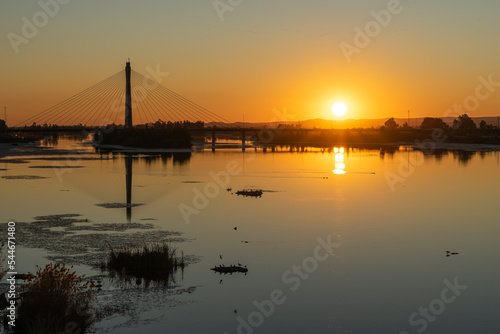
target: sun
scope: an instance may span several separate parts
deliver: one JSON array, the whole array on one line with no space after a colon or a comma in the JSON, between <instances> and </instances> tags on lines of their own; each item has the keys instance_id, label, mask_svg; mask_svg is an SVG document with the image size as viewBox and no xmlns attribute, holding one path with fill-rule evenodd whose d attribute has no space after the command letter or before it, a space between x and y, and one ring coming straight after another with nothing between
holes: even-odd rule
<instances>
[{"instance_id":1,"label":"sun","mask_svg":"<svg viewBox=\"0 0 500 334\"><path fill-rule=\"evenodd\" d=\"M331 108L333 114L338 117L344 116L347 112L347 105L343 102L337 102L333 104Z\"/></svg>"}]
</instances>

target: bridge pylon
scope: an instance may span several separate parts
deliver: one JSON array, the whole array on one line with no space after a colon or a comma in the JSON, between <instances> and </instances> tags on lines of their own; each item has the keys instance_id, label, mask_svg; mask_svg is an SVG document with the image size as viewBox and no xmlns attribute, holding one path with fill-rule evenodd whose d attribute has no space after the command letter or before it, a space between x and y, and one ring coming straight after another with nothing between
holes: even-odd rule
<instances>
[{"instance_id":1,"label":"bridge pylon","mask_svg":"<svg viewBox=\"0 0 500 334\"><path fill-rule=\"evenodd\" d=\"M132 113L131 92L131 69L130 62L129 60L126 64L125 73L126 71L126 92L125 113L125 128L132 128Z\"/></svg>"}]
</instances>

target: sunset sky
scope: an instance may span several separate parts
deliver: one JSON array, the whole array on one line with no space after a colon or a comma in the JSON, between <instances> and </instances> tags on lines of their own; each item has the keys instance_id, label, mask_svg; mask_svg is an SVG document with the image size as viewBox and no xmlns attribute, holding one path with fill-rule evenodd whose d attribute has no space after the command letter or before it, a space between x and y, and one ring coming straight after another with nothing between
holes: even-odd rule
<instances>
[{"instance_id":1,"label":"sunset sky","mask_svg":"<svg viewBox=\"0 0 500 334\"><path fill-rule=\"evenodd\" d=\"M402 0L398 6L394 0L270 0L244 0L234 7L224 0L217 3L232 7L223 13L215 9L213 0L147 0L143 1L121 0L59 0L58 9L54 9L55 0L27 1L4 0L0 6L1 58L0 107L7 107L9 125L13 125L85 89L123 69L129 56L135 71L147 75L149 68L157 68L170 74L163 78L161 84L231 121L240 121L244 113L246 121L271 121L275 116L272 110L286 108L291 121L315 118L333 118L330 108L334 102L344 101L349 109L344 118L366 118L407 117L407 110L412 110L412 117L456 115L446 112L456 104L469 103L467 113L471 116L500 116L500 0L466 0ZM23 38L23 25L42 19L39 29L17 46L12 41L15 35ZM371 12L387 11L389 6L394 12L385 27L376 21ZM369 42L356 39L356 29L370 28ZM40 3L51 3L52 17L43 13ZM348 44L358 51L346 57L341 47ZM489 78L499 83L484 87ZM44 15L49 19L43 24Z\"/></svg>"}]
</instances>

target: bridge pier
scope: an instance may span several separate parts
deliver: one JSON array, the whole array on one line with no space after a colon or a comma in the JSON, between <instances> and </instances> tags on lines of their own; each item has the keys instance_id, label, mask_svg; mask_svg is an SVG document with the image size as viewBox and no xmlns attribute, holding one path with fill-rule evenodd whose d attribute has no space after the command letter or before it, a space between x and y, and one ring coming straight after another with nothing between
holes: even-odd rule
<instances>
[{"instance_id":1,"label":"bridge pier","mask_svg":"<svg viewBox=\"0 0 500 334\"><path fill-rule=\"evenodd\" d=\"M212 152L215 152L216 138L215 127L213 127L212 130Z\"/></svg>"},{"instance_id":2,"label":"bridge pier","mask_svg":"<svg viewBox=\"0 0 500 334\"><path fill-rule=\"evenodd\" d=\"M243 127L242 132L242 150L244 153L245 149L245 130Z\"/></svg>"}]
</instances>

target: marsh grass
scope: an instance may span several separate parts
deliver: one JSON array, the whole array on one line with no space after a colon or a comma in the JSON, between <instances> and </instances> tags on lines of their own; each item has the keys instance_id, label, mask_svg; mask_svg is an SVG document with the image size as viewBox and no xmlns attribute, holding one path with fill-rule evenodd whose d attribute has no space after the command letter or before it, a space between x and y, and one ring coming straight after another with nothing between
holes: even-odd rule
<instances>
[{"instance_id":1,"label":"marsh grass","mask_svg":"<svg viewBox=\"0 0 500 334\"><path fill-rule=\"evenodd\" d=\"M18 316L15 327L11 327L10 331L16 334L59 333L65 333L70 329L74 332L84 334L92 324L93 317L90 311L95 290L90 286L88 281L84 282L84 276L78 276L63 264L47 264L44 269L38 267L36 275L28 279L26 284L21 287L21 300L17 310Z\"/></svg>"},{"instance_id":2,"label":"marsh grass","mask_svg":"<svg viewBox=\"0 0 500 334\"><path fill-rule=\"evenodd\" d=\"M152 281L166 285L171 282L175 282L175 275L178 269L183 270L186 265L183 252L179 257L175 248L166 243L153 243L142 247L134 248L128 247L110 248L108 258L105 267L115 271L124 277L131 276L148 281Z\"/></svg>"}]
</instances>

